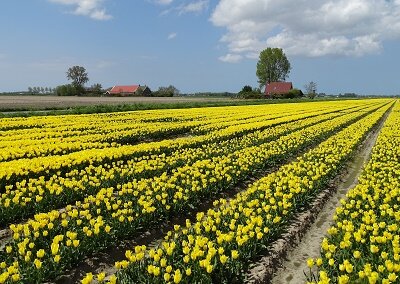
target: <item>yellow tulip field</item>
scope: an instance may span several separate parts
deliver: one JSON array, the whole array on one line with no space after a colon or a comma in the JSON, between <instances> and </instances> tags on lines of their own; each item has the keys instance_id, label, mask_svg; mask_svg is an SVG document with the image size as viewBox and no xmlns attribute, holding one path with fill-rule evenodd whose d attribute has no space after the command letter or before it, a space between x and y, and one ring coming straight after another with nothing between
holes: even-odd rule
<instances>
[{"instance_id":1,"label":"yellow tulip field","mask_svg":"<svg viewBox=\"0 0 400 284\"><path fill-rule=\"evenodd\" d=\"M172 220L182 219L152 245L138 244L125 252L125 259L115 259L114 273L94 271L75 281L86 283L243 283L250 263L268 251L268 245L285 231L285 227L343 169L371 130L384 123L377 142L356 187L350 191L337 210L331 227L321 245L321 258L308 260L309 269L304 276L304 283L400 283L400 104L391 99L373 99L266 105L142 111L100 114L0 118L0 231L0 283L50 283L71 269L78 269L81 262L101 251L110 250L122 241L135 239L143 233L143 228L154 228ZM195 213L194 218L187 215L189 210Z\"/></svg>"},{"instance_id":2,"label":"yellow tulip field","mask_svg":"<svg viewBox=\"0 0 400 284\"><path fill-rule=\"evenodd\" d=\"M310 283L400 283L400 165L399 161L400 155L400 105L397 103L384 125L374 148L369 162L364 169L357 186L347 193L346 200L341 200L341 207L337 208L334 218L334 224L329 230L321 245L321 257L315 260L309 259L309 265L314 271L308 275Z\"/></svg>"}]
</instances>

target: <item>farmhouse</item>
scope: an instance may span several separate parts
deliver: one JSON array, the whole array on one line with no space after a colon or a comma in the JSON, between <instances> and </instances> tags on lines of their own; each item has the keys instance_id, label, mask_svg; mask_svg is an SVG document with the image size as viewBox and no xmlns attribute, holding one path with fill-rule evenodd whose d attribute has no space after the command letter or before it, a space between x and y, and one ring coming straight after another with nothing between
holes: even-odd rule
<instances>
[{"instance_id":1,"label":"farmhouse","mask_svg":"<svg viewBox=\"0 0 400 284\"><path fill-rule=\"evenodd\" d=\"M267 83L265 90L265 94L267 97L271 97L273 95L283 95L289 93L289 91L293 89L293 86L291 82L269 82L271 83Z\"/></svg>"},{"instance_id":2,"label":"farmhouse","mask_svg":"<svg viewBox=\"0 0 400 284\"><path fill-rule=\"evenodd\" d=\"M151 95L151 91L148 86L132 85L123 85L125 86L119 85L115 85L117 86L113 86L110 90L106 92L107 95L116 96L149 96Z\"/></svg>"}]
</instances>

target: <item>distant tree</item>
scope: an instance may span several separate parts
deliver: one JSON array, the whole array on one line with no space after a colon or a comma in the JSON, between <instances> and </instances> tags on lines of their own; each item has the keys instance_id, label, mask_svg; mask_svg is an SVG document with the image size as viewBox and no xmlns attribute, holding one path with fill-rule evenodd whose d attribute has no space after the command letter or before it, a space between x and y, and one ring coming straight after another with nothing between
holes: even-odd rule
<instances>
[{"instance_id":1,"label":"distant tree","mask_svg":"<svg viewBox=\"0 0 400 284\"><path fill-rule=\"evenodd\" d=\"M155 92L153 92L153 96L171 97L176 96L180 94L180 92L175 86L171 85L167 86L169 87L159 87L159 89Z\"/></svg>"},{"instance_id":2,"label":"distant tree","mask_svg":"<svg viewBox=\"0 0 400 284\"><path fill-rule=\"evenodd\" d=\"M352 98L354 98L358 97L358 94L354 93L346 93L342 94L339 94L339 97Z\"/></svg>"},{"instance_id":3,"label":"distant tree","mask_svg":"<svg viewBox=\"0 0 400 284\"><path fill-rule=\"evenodd\" d=\"M44 93L45 90L44 87L41 87L40 90L41 93Z\"/></svg>"},{"instance_id":4,"label":"distant tree","mask_svg":"<svg viewBox=\"0 0 400 284\"><path fill-rule=\"evenodd\" d=\"M260 88L264 87L267 83L279 81L283 81L287 78L290 71L291 67L290 63L285 54L281 48L268 48L260 52L259 60L257 64L257 69L256 74L258 78L258 82L260 86Z\"/></svg>"},{"instance_id":5,"label":"distant tree","mask_svg":"<svg viewBox=\"0 0 400 284\"><path fill-rule=\"evenodd\" d=\"M259 88L254 88L254 90L251 86L247 85L246 84L238 94L239 99L240 98L249 99L260 99L265 97L261 94L261 92Z\"/></svg>"},{"instance_id":6,"label":"distant tree","mask_svg":"<svg viewBox=\"0 0 400 284\"><path fill-rule=\"evenodd\" d=\"M287 98L299 98L303 96L303 94L301 90L294 88L288 92L284 97Z\"/></svg>"},{"instance_id":7,"label":"distant tree","mask_svg":"<svg viewBox=\"0 0 400 284\"><path fill-rule=\"evenodd\" d=\"M241 92L245 93L246 92L252 92L253 90L251 86L247 85L246 85L242 88Z\"/></svg>"},{"instance_id":8,"label":"distant tree","mask_svg":"<svg viewBox=\"0 0 400 284\"><path fill-rule=\"evenodd\" d=\"M309 98L314 99L316 95L317 88L317 84L314 82L312 81L308 83L303 87L305 87L306 93Z\"/></svg>"},{"instance_id":9,"label":"distant tree","mask_svg":"<svg viewBox=\"0 0 400 284\"><path fill-rule=\"evenodd\" d=\"M102 92L102 85L98 83L95 83L97 84L93 84L90 88L90 91L95 94L101 94Z\"/></svg>"},{"instance_id":10,"label":"distant tree","mask_svg":"<svg viewBox=\"0 0 400 284\"><path fill-rule=\"evenodd\" d=\"M253 88L253 92L258 92L256 93L262 94L262 91L260 87L256 88Z\"/></svg>"},{"instance_id":11,"label":"distant tree","mask_svg":"<svg viewBox=\"0 0 400 284\"><path fill-rule=\"evenodd\" d=\"M47 87L45 87L45 93L48 93L49 92L49 88Z\"/></svg>"},{"instance_id":12,"label":"distant tree","mask_svg":"<svg viewBox=\"0 0 400 284\"><path fill-rule=\"evenodd\" d=\"M75 96L80 94L79 90L73 85L72 84L69 84L65 85L61 85L55 88L55 94L58 96Z\"/></svg>"},{"instance_id":13,"label":"distant tree","mask_svg":"<svg viewBox=\"0 0 400 284\"><path fill-rule=\"evenodd\" d=\"M88 82L89 81L88 74L85 68L80 66L73 66L68 69L67 74L67 79L72 81L72 85L80 92L84 93L84 84Z\"/></svg>"},{"instance_id":14,"label":"distant tree","mask_svg":"<svg viewBox=\"0 0 400 284\"><path fill-rule=\"evenodd\" d=\"M32 87L28 87L28 91L29 93L33 93L33 88Z\"/></svg>"}]
</instances>

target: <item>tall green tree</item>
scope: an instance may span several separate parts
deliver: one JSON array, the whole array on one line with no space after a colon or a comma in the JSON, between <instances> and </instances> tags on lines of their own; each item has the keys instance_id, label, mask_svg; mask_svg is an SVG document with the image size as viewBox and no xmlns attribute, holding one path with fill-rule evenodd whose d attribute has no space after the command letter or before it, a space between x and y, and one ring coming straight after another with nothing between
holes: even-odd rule
<instances>
[{"instance_id":1,"label":"tall green tree","mask_svg":"<svg viewBox=\"0 0 400 284\"><path fill-rule=\"evenodd\" d=\"M80 66L72 66L74 67L70 67L67 72L67 79L72 81L72 85L78 90L82 92L83 92L84 88L83 89L85 82L86 84L89 80L88 75L85 68Z\"/></svg>"},{"instance_id":2,"label":"tall green tree","mask_svg":"<svg viewBox=\"0 0 400 284\"><path fill-rule=\"evenodd\" d=\"M283 81L287 78L291 68L290 62L281 48L270 48L270 47L260 52L259 59L257 65L257 69L256 74L258 78L258 82L262 88L264 86L268 83L279 81Z\"/></svg>"}]
</instances>

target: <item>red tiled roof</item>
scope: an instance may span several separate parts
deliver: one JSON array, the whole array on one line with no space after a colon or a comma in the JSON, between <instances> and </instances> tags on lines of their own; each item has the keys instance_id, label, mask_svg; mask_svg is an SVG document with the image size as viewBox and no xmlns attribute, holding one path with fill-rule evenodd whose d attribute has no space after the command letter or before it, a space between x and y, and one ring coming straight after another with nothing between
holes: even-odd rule
<instances>
[{"instance_id":1,"label":"red tiled roof","mask_svg":"<svg viewBox=\"0 0 400 284\"><path fill-rule=\"evenodd\" d=\"M128 85L126 86L116 86L112 87L112 89L108 92L111 94L129 93L133 93L137 91L140 86L138 85Z\"/></svg>"},{"instance_id":2,"label":"red tiled roof","mask_svg":"<svg viewBox=\"0 0 400 284\"><path fill-rule=\"evenodd\" d=\"M272 82L266 85L265 93L266 95L275 94L281 94L288 93L293 87L291 82Z\"/></svg>"}]
</instances>

